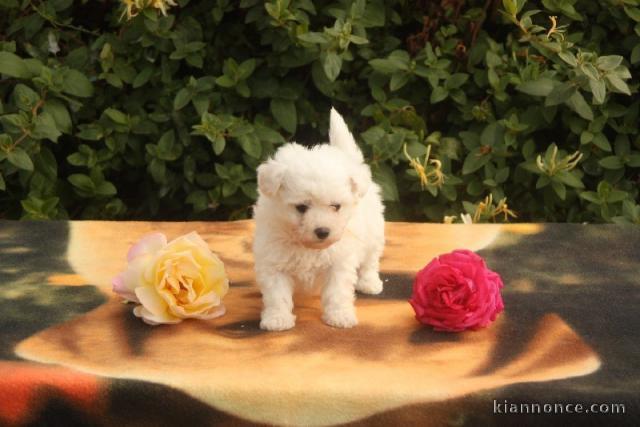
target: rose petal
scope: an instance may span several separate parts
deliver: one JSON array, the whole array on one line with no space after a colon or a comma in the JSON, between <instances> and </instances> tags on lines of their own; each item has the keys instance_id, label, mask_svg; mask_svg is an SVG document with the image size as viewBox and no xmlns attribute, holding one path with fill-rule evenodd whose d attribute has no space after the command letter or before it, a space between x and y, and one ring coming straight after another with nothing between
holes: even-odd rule
<instances>
[{"instance_id":1,"label":"rose petal","mask_svg":"<svg viewBox=\"0 0 640 427\"><path fill-rule=\"evenodd\" d=\"M125 273L121 273L112 279L112 289L113 291L129 301L139 303L138 299L134 292L130 290L125 286L125 282L123 277Z\"/></svg>"},{"instance_id":2,"label":"rose petal","mask_svg":"<svg viewBox=\"0 0 640 427\"><path fill-rule=\"evenodd\" d=\"M129 262L133 261L136 257L147 254L153 254L167 245L167 240L165 235L161 233L156 232L147 235L143 237L129 249L127 256L127 261Z\"/></svg>"},{"instance_id":3,"label":"rose petal","mask_svg":"<svg viewBox=\"0 0 640 427\"><path fill-rule=\"evenodd\" d=\"M226 313L226 309L224 305L220 304L220 305L213 307L207 309L196 313L192 313L189 317L203 320L209 320L223 315Z\"/></svg>"},{"instance_id":4,"label":"rose petal","mask_svg":"<svg viewBox=\"0 0 640 427\"><path fill-rule=\"evenodd\" d=\"M179 323L183 320L176 317L162 316L158 316L148 310L143 306L139 305L134 308L133 312L136 317L142 318L143 321L148 324L154 326L162 324L173 324Z\"/></svg>"},{"instance_id":5,"label":"rose petal","mask_svg":"<svg viewBox=\"0 0 640 427\"><path fill-rule=\"evenodd\" d=\"M167 309L167 304L163 299L155 290L145 287L139 287L135 289L135 293L143 307L154 315L160 318L170 318Z\"/></svg>"},{"instance_id":6,"label":"rose petal","mask_svg":"<svg viewBox=\"0 0 640 427\"><path fill-rule=\"evenodd\" d=\"M204 239L195 231L193 231L183 236L184 239L189 241L193 243L203 249L210 251L210 249L208 245Z\"/></svg>"}]
</instances>

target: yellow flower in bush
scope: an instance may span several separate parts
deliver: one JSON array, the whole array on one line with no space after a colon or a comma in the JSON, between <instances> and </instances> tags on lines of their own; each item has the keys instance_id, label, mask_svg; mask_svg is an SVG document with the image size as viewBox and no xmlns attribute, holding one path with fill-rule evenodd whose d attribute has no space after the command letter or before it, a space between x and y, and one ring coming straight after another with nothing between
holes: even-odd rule
<instances>
[{"instance_id":1,"label":"yellow flower in bush","mask_svg":"<svg viewBox=\"0 0 640 427\"><path fill-rule=\"evenodd\" d=\"M160 10L165 17L167 14L167 9L172 6L178 5L172 0L121 0L125 8L121 17L121 19L126 15L128 20L136 16L142 10L148 7L151 7Z\"/></svg>"},{"instance_id":2,"label":"yellow flower in bush","mask_svg":"<svg viewBox=\"0 0 640 427\"><path fill-rule=\"evenodd\" d=\"M228 281L222 261L211 251L206 243L195 231L167 243L165 234L155 233L146 236L130 248L127 256L128 264L127 269L113 279L113 291L130 301L138 303L133 312L147 323L153 325L168 323L177 323L187 318L210 319L223 315L225 311L222 301L228 290Z\"/></svg>"}]
</instances>

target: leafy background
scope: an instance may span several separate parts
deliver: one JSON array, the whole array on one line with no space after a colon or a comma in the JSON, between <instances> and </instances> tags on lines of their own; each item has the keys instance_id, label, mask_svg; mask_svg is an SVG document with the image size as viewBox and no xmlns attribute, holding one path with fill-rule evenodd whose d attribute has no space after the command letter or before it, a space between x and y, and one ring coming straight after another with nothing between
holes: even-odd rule
<instances>
[{"instance_id":1,"label":"leafy background","mask_svg":"<svg viewBox=\"0 0 640 427\"><path fill-rule=\"evenodd\" d=\"M384 193L388 220L460 221L465 213L474 221L640 222L640 156L638 80L636 74L640 60L640 0L458 0L416 1L206 0L178 0L175 6L164 0L0 0L0 218L229 219L247 218L256 196L255 167L285 141L315 143L326 140L328 112L332 104L347 118Z\"/></svg>"}]
</instances>

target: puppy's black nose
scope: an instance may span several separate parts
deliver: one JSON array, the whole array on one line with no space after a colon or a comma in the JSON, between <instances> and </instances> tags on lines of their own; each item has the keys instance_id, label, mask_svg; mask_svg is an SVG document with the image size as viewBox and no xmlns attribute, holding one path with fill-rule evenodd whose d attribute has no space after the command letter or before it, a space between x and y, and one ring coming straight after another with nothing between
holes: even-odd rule
<instances>
[{"instance_id":1,"label":"puppy's black nose","mask_svg":"<svg viewBox=\"0 0 640 427\"><path fill-rule=\"evenodd\" d=\"M325 227L315 228L314 232L319 239L322 240L326 239L329 235L330 234L330 230L327 228Z\"/></svg>"}]
</instances>

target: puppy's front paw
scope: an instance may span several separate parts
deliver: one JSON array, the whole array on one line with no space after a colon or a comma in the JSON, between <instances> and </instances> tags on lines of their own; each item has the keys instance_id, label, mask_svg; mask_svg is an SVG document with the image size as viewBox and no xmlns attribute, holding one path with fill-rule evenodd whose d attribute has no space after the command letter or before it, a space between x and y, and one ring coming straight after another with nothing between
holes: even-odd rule
<instances>
[{"instance_id":1,"label":"puppy's front paw","mask_svg":"<svg viewBox=\"0 0 640 427\"><path fill-rule=\"evenodd\" d=\"M374 295L381 293L383 289L383 283L378 274L376 273L372 273L360 277L356 285L356 290L365 294L369 294Z\"/></svg>"},{"instance_id":2,"label":"puppy's front paw","mask_svg":"<svg viewBox=\"0 0 640 427\"><path fill-rule=\"evenodd\" d=\"M264 330L273 331L282 331L290 329L295 326L295 322L296 316L290 313L286 312L279 311L277 312L267 312L263 313L261 317L260 328Z\"/></svg>"},{"instance_id":3,"label":"puppy's front paw","mask_svg":"<svg viewBox=\"0 0 640 427\"><path fill-rule=\"evenodd\" d=\"M331 326L339 328L350 328L356 326L358 322L355 312L354 308L343 308L339 309L331 309L324 312L322 318L325 323Z\"/></svg>"}]
</instances>

